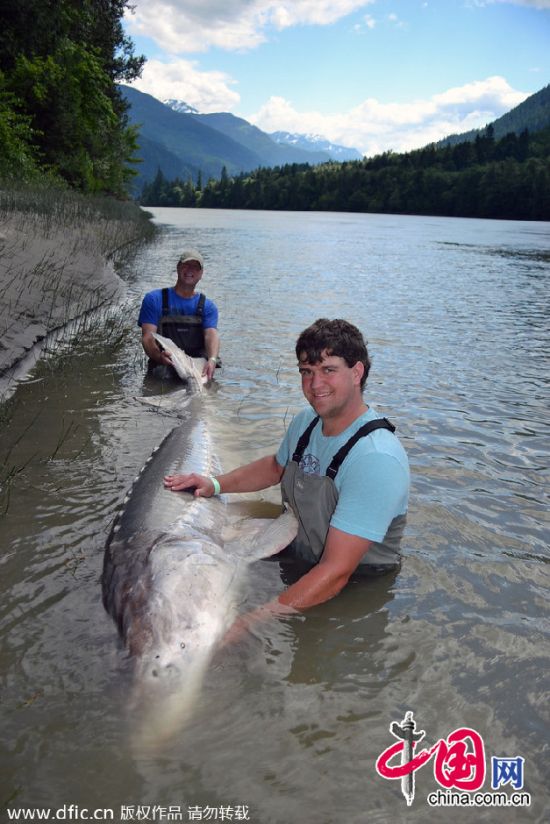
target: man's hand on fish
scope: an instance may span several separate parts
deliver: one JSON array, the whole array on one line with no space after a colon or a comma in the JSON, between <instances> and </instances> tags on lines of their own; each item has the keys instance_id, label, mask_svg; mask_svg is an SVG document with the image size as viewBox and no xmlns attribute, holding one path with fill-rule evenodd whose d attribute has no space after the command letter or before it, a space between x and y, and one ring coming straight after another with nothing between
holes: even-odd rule
<instances>
[{"instance_id":1,"label":"man's hand on fish","mask_svg":"<svg viewBox=\"0 0 550 824\"><path fill-rule=\"evenodd\" d=\"M160 353L160 362L162 365L169 366L173 366L173 362L171 356L169 352L165 350L161 350Z\"/></svg>"},{"instance_id":2,"label":"man's hand on fish","mask_svg":"<svg viewBox=\"0 0 550 824\"><path fill-rule=\"evenodd\" d=\"M206 362L202 372L202 375L207 378L208 381L211 381L213 379L216 367L216 358L209 358Z\"/></svg>"},{"instance_id":3,"label":"man's hand on fish","mask_svg":"<svg viewBox=\"0 0 550 824\"><path fill-rule=\"evenodd\" d=\"M220 641L222 647L239 641L248 634L252 632L252 627L257 624L271 619L274 617L280 617L286 615L297 615L300 611L281 603L278 598L246 613L239 615Z\"/></svg>"},{"instance_id":4,"label":"man's hand on fish","mask_svg":"<svg viewBox=\"0 0 550 824\"><path fill-rule=\"evenodd\" d=\"M152 338L154 343L154 347L153 351L157 353L157 361L161 364L167 366L173 366L172 358L170 352L161 346L157 341Z\"/></svg>"},{"instance_id":5,"label":"man's hand on fish","mask_svg":"<svg viewBox=\"0 0 550 824\"><path fill-rule=\"evenodd\" d=\"M187 490L192 491L195 497L212 497L215 493L214 483L211 478L193 473L189 474L181 474L165 476L164 481L165 488L175 491L183 491Z\"/></svg>"}]
</instances>

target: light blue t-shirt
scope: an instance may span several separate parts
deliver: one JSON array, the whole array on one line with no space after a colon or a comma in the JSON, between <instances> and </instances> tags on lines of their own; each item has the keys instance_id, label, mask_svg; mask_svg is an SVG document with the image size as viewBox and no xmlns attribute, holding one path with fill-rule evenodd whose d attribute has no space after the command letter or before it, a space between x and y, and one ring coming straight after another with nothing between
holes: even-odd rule
<instances>
[{"instance_id":1,"label":"light blue t-shirt","mask_svg":"<svg viewBox=\"0 0 550 824\"><path fill-rule=\"evenodd\" d=\"M144 323L153 324L158 327L162 316L162 289L156 289L146 294L143 299L137 323L140 327ZM190 298L183 298L176 293L172 286L169 290L168 303L171 314L188 315L196 315L200 293L197 293ZM204 304L202 325L204 329L211 328L217 328L218 322L218 310L214 302L206 298Z\"/></svg>"},{"instance_id":2,"label":"light blue t-shirt","mask_svg":"<svg viewBox=\"0 0 550 824\"><path fill-rule=\"evenodd\" d=\"M345 458L334 480L338 493L338 502L330 522L336 529L377 542L383 541L391 522L396 516L405 514L407 510L410 481L409 465L406 453L396 436L386 429L377 429L357 442ZM322 421L317 422L301 461L300 466L305 473L324 475L333 457L357 430L366 423L380 417L373 408L369 409L340 434L335 436L324 436L322 432ZM317 414L309 407L294 417L276 454L277 463L283 467L291 460L299 438Z\"/></svg>"}]
</instances>

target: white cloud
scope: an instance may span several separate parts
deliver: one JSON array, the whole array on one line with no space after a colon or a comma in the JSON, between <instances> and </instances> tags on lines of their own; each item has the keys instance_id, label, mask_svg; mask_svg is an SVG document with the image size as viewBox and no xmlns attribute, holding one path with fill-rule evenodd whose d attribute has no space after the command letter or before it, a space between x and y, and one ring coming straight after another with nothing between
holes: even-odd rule
<instances>
[{"instance_id":1,"label":"white cloud","mask_svg":"<svg viewBox=\"0 0 550 824\"><path fill-rule=\"evenodd\" d=\"M266 132L281 130L293 132L321 134L332 141L358 149L369 156L386 150L405 151L420 147L449 135L484 126L524 100L528 95L511 88L504 78L496 76L447 90L424 100L417 100L410 103L382 103L373 98L368 98L348 112L328 115L313 111L298 112L289 101L281 97L272 97L254 114L245 117Z\"/></svg>"},{"instance_id":2,"label":"white cloud","mask_svg":"<svg viewBox=\"0 0 550 824\"><path fill-rule=\"evenodd\" d=\"M432 99L438 108L453 108L457 113L471 111L472 104L490 111L497 110L506 111L521 102L527 95L513 89L503 77L493 76L481 81L475 81L460 87L452 88L440 94L434 95Z\"/></svg>"},{"instance_id":3,"label":"white cloud","mask_svg":"<svg viewBox=\"0 0 550 824\"><path fill-rule=\"evenodd\" d=\"M266 30L272 28L280 30L293 26L306 24L327 25L361 8L372 4L377 0L137 0L134 12L126 15L126 23L130 34L146 36L153 39L160 47L173 54L205 51L212 46L227 49L252 49L267 39Z\"/></svg>"},{"instance_id":4,"label":"white cloud","mask_svg":"<svg viewBox=\"0 0 550 824\"><path fill-rule=\"evenodd\" d=\"M198 71L195 61L174 58L167 62L156 60L150 60L146 63L141 78L131 84L136 88L159 99L174 98L184 101L197 109L202 113L225 111L231 111L240 101L240 95L230 87L236 82L226 74L219 71Z\"/></svg>"},{"instance_id":5,"label":"white cloud","mask_svg":"<svg viewBox=\"0 0 550 824\"><path fill-rule=\"evenodd\" d=\"M486 2L491 3L505 3L530 7L540 10L550 10L550 0L486 0Z\"/></svg>"},{"instance_id":6,"label":"white cloud","mask_svg":"<svg viewBox=\"0 0 550 824\"><path fill-rule=\"evenodd\" d=\"M284 0L284 2L277 2L273 0L262 0L261 5L265 7L265 13L278 28L301 24L307 24L326 25L335 22L341 18L365 6L373 4L377 0ZM285 12L279 26L279 16L281 11Z\"/></svg>"},{"instance_id":7,"label":"white cloud","mask_svg":"<svg viewBox=\"0 0 550 824\"><path fill-rule=\"evenodd\" d=\"M375 28L377 21L372 15L367 14L363 16L362 21L354 25L353 30L356 32L360 33L366 30L371 30Z\"/></svg>"},{"instance_id":8,"label":"white cloud","mask_svg":"<svg viewBox=\"0 0 550 824\"><path fill-rule=\"evenodd\" d=\"M402 21L400 19L397 14L393 13L389 13L387 17L388 21L399 28L405 28L406 24Z\"/></svg>"}]
</instances>

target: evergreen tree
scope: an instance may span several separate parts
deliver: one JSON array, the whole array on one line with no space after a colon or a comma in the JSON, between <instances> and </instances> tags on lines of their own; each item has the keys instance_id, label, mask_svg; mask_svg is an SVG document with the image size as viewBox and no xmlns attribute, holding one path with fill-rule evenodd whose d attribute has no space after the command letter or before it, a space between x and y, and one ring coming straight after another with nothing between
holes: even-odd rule
<instances>
[{"instance_id":1,"label":"evergreen tree","mask_svg":"<svg viewBox=\"0 0 550 824\"><path fill-rule=\"evenodd\" d=\"M218 182L211 179L201 193L198 184L191 199L182 182L167 183L160 175L147 191L151 199L142 201L148 205L161 205L167 202L215 208L357 211L550 220L550 128L531 137L527 132L518 135L508 135L496 142L491 134L479 135L475 143L458 144L437 149L433 146L401 155L391 152L366 160L341 163L331 162L314 167L295 164L269 169L260 169L231 179L223 168ZM166 192L175 187L177 192Z\"/></svg>"},{"instance_id":2,"label":"evergreen tree","mask_svg":"<svg viewBox=\"0 0 550 824\"><path fill-rule=\"evenodd\" d=\"M12 98L10 126L26 144L26 152L45 170L67 181L70 185L85 191L123 195L132 172L128 166L136 150L136 129L128 126L127 105L116 87L117 80L134 80L140 73L145 58L134 56L132 43L124 34L121 21L128 0L10 0L4 0L0 13L0 68L3 72L3 92Z\"/></svg>"}]
</instances>

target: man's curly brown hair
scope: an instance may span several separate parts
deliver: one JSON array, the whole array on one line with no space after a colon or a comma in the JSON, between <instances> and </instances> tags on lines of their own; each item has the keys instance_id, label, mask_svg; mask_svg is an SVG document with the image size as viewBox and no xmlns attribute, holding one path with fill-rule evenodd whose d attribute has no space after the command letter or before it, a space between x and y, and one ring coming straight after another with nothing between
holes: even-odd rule
<instances>
[{"instance_id":1,"label":"man's curly brown hair","mask_svg":"<svg viewBox=\"0 0 550 824\"><path fill-rule=\"evenodd\" d=\"M365 368L361 381L361 390L363 390L368 376L371 364L367 349L367 344L358 328L352 324L342 319L328 320L330 319L322 318L317 320L299 335L296 345L296 355L299 362L314 364L321 362L323 351L327 354L343 358L350 369L359 361L362 362Z\"/></svg>"}]
</instances>

